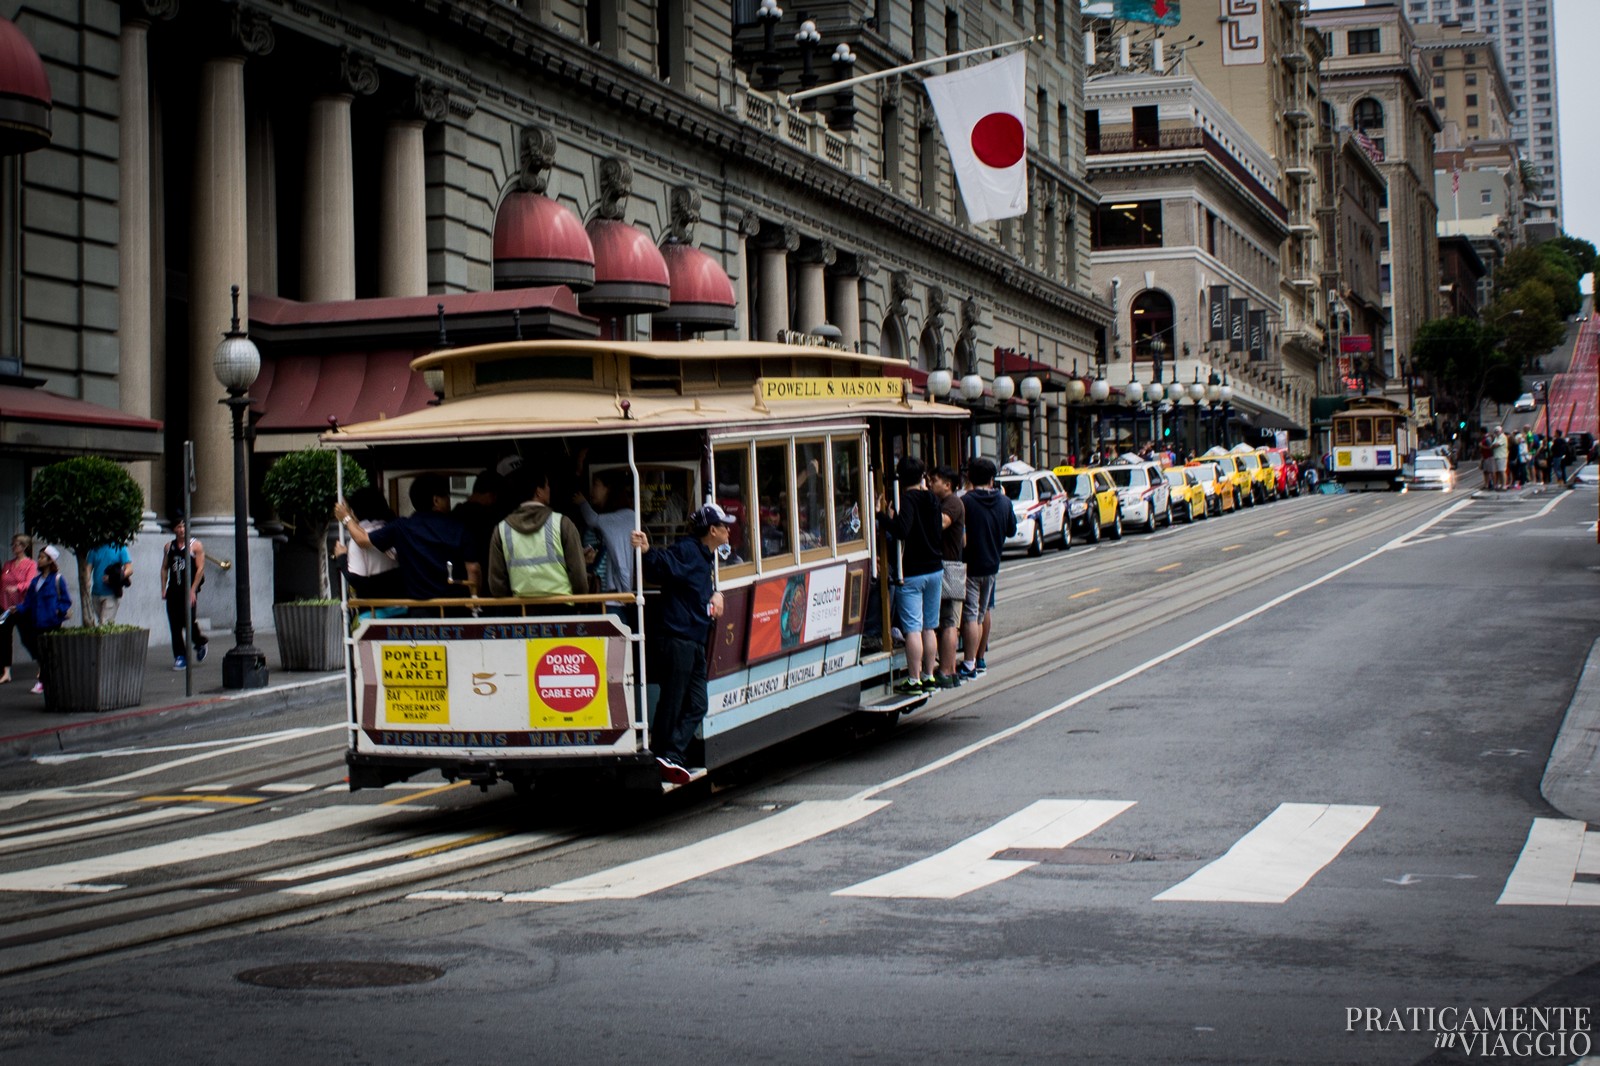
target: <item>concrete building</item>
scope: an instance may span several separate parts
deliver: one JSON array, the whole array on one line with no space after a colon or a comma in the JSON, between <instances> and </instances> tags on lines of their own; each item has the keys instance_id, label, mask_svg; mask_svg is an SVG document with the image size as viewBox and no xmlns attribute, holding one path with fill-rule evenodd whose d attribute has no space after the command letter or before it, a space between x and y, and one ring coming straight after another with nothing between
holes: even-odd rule
<instances>
[{"instance_id":1,"label":"concrete building","mask_svg":"<svg viewBox=\"0 0 1600 1066\"><path fill-rule=\"evenodd\" d=\"M1428 92L1431 83L1425 75L1411 27L1397 3L1313 11L1308 21L1328 42L1327 57L1321 65L1322 92L1337 127L1349 127L1384 175L1386 188L1381 207L1383 238L1380 280L1390 325L1376 367L1390 395L1406 396L1405 374L1412 341L1422 323L1438 315L1437 205L1434 192L1434 139L1442 127Z\"/></svg>"},{"instance_id":2,"label":"concrete building","mask_svg":"<svg viewBox=\"0 0 1600 1066\"><path fill-rule=\"evenodd\" d=\"M1284 380L1272 351L1280 312L1281 250L1289 232L1288 212L1271 190L1279 178L1272 157L1252 139L1198 79L1190 74L1145 72L1092 75L1085 90L1089 177L1101 197L1091 234L1094 288L1111 294L1115 310L1108 380L1119 389L1132 380L1182 385L1222 378L1232 387L1233 442L1255 429L1306 431L1312 390L1297 379ZM1186 445L1200 451L1217 441L1216 434L1194 436L1202 421L1185 408L1165 413Z\"/></svg>"},{"instance_id":3,"label":"concrete building","mask_svg":"<svg viewBox=\"0 0 1600 1066\"><path fill-rule=\"evenodd\" d=\"M1477 141L1458 148L1444 148L1436 151L1435 194L1440 210L1438 230L1441 240L1460 236L1470 241L1486 272L1478 282L1477 305L1482 306L1489 302L1496 272L1508 253L1527 240L1524 190L1519 145L1514 141Z\"/></svg>"},{"instance_id":4,"label":"concrete building","mask_svg":"<svg viewBox=\"0 0 1600 1066\"><path fill-rule=\"evenodd\" d=\"M1464 29L1478 32L1495 41L1513 103L1510 125L1511 136L1522 145L1522 158L1533 162L1540 179L1532 222L1539 237L1559 235L1562 226L1562 181L1556 63L1555 0L1404 0L1404 12L1410 23L1457 23Z\"/></svg>"},{"instance_id":5,"label":"concrete building","mask_svg":"<svg viewBox=\"0 0 1600 1066\"><path fill-rule=\"evenodd\" d=\"M1319 279L1323 257L1316 212L1323 197L1313 156L1321 94L1317 72L1323 57L1323 39L1309 30L1304 0L1240 3L1235 0L1184 0L1180 27L1167 35L1189 41L1182 49L1183 71L1195 74L1246 135L1266 152L1273 175L1267 186L1285 207L1288 230L1279 253L1278 297L1270 325L1278 350L1270 359L1280 365L1279 373L1299 391L1312 393L1328 357L1328 309L1325 290Z\"/></svg>"},{"instance_id":6,"label":"concrete building","mask_svg":"<svg viewBox=\"0 0 1600 1066\"><path fill-rule=\"evenodd\" d=\"M40 55L55 107L51 143L0 166L0 336L15 386L131 421L89 432L58 432L39 450L0 455L0 513L16 527L31 470L121 434L155 518L182 496L181 442L193 440L197 466L191 531L219 545L231 536L233 475L228 417L210 361L230 317L229 286L241 286L241 316L264 356L253 404L252 510L257 520L257 624L269 624L274 526L257 490L271 456L311 440L329 424L414 409L433 394L408 360L437 343L510 336L761 337L832 324L846 345L994 378L996 349L1024 350L1046 376L1098 355L1111 313L1089 286L1089 232L1094 193L1083 177L1081 19L1075 4L991 6L822 0L807 9L821 40L797 42L798 11L765 25L755 3L448 0L413 6L374 0L0 0L0 9ZM981 227L967 223L918 74L891 78L812 106L786 103L810 70L822 81L1038 32L1045 40L1030 53L1030 214ZM1061 392L1046 392L1038 424L1058 455L1066 427ZM212 581L202 607L217 628L233 621L231 583ZM148 576L162 541L153 520L134 547ZM124 619L159 626L154 598L125 605ZM998 412L990 399L977 410L990 428ZM843 43L854 62L827 59Z\"/></svg>"},{"instance_id":7,"label":"concrete building","mask_svg":"<svg viewBox=\"0 0 1600 1066\"><path fill-rule=\"evenodd\" d=\"M1325 111L1318 153L1325 197L1320 210L1324 255L1322 278L1330 309L1331 346L1336 353L1319 384L1319 395L1333 400L1364 392L1385 380L1376 356L1387 348L1388 317L1381 281L1382 208L1386 182L1377 164L1349 130L1338 131ZM1324 423L1335 407L1327 403L1319 404L1315 423Z\"/></svg>"}]
</instances>

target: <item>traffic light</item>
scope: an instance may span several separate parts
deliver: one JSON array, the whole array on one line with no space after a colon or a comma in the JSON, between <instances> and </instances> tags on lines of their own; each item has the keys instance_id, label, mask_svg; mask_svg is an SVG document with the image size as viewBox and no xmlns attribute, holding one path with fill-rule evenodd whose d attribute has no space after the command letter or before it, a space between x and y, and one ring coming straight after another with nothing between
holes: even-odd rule
<instances>
[{"instance_id":1,"label":"traffic light","mask_svg":"<svg viewBox=\"0 0 1600 1066\"><path fill-rule=\"evenodd\" d=\"M1172 435L1172 428L1169 426L1163 428L1163 438L1170 438Z\"/></svg>"},{"instance_id":2,"label":"traffic light","mask_svg":"<svg viewBox=\"0 0 1600 1066\"><path fill-rule=\"evenodd\" d=\"M1467 428L1467 422L1463 420L1458 422L1458 429L1463 430Z\"/></svg>"}]
</instances>

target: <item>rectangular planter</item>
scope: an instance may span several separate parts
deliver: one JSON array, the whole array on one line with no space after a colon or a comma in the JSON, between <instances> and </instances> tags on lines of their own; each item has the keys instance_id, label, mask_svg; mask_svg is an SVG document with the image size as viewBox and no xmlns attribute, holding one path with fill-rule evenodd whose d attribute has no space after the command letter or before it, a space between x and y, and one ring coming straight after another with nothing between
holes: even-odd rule
<instances>
[{"instance_id":1,"label":"rectangular planter","mask_svg":"<svg viewBox=\"0 0 1600 1066\"><path fill-rule=\"evenodd\" d=\"M341 608L338 604L275 604L274 611L282 667L284 671L323 672L342 669L344 665L344 644L345 632Z\"/></svg>"},{"instance_id":2,"label":"rectangular planter","mask_svg":"<svg viewBox=\"0 0 1600 1066\"><path fill-rule=\"evenodd\" d=\"M129 631L98 634L56 632L42 635L40 641L41 668L45 678L44 704L48 710L70 712L99 712L134 706L140 703L150 635L147 629L134 629Z\"/></svg>"}]
</instances>

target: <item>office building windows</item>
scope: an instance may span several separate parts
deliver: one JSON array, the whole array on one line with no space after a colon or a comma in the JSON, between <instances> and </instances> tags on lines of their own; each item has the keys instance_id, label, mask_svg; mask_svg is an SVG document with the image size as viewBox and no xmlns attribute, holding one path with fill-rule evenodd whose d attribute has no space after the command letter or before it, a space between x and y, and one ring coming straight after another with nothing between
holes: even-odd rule
<instances>
[{"instance_id":1,"label":"office building windows","mask_svg":"<svg viewBox=\"0 0 1600 1066\"><path fill-rule=\"evenodd\" d=\"M1347 33L1348 54L1374 54L1379 52L1381 47L1380 30L1376 28L1352 30Z\"/></svg>"}]
</instances>

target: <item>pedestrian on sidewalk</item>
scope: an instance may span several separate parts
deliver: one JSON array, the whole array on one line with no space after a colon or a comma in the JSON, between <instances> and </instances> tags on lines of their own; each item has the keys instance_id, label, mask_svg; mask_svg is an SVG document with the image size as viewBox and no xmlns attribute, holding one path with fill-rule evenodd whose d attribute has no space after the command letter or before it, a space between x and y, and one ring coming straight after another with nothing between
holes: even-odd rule
<instances>
[{"instance_id":1,"label":"pedestrian on sidewalk","mask_svg":"<svg viewBox=\"0 0 1600 1066\"><path fill-rule=\"evenodd\" d=\"M1564 436L1555 436L1551 442L1550 447L1550 458L1552 473L1555 480L1565 483L1567 478L1567 464L1573 454L1570 444Z\"/></svg>"},{"instance_id":2,"label":"pedestrian on sidewalk","mask_svg":"<svg viewBox=\"0 0 1600 1066\"><path fill-rule=\"evenodd\" d=\"M133 568L130 554L126 544L106 543L91 549L86 558L86 564L92 577L88 618L91 625L114 625L124 590L130 585Z\"/></svg>"},{"instance_id":3,"label":"pedestrian on sidewalk","mask_svg":"<svg viewBox=\"0 0 1600 1066\"><path fill-rule=\"evenodd\" d=\"M179 511L170 520L174 539L164 546L162 566L163 578L161 596L165 604L174 656L174 670L181 671L188 669L189 644L192 639L195 662L203 662L207 655L208 639L200 630L197 595L204 582L205 548L199 539L186 536L186 515Z\"/></svg>"},{"instance_id":4,"label":"pedestrian on sidewalk","mask_svg":"<svg viewBox=\"0 0 1600 1066\"><path fill-rule=\"evenodd\" d=\"M1509 486L1509 471L1510 441L1501 425L1496 425L1490 442L1493 468L1494 487L1499 490L1506 490Z\"/></svg>"},{"instance_id":5,"label":"pedestrian on sidewalk","mask_svg":"<svg viewBox=\"0 0 1600 1066\"><path fill-rule=\"evenodd\" d=\"M974 458L968 465L969 488L962 498L965 507L967 541L964 556L967 566L966 596L963 608L963 658L957 676L962 680L974 679L987 671L985 658L997 588L997 578L1004 542L1017 532L1017 521L1010 500L994 486L996 472L993 462L984 458Z\"/></svg>"},{"instance_id":6,"label":"pedestrian on sidewalk","mask_svg":"<svg viewBox=\"0 0 1600 1066\"><path fill-rule=\"evenodd\" d=\"M0 566L0 684L10 683L12 679L11 668L13 660L12 632L17 626L18 620L12 612L21 605L26 592L37 572L37 567L32 557L32 538L26 534L16 533L11 540L12 559Z\"/></svg>"},{"instance_id":7,"label":"pedestrian on sidewalk","mask_svg":"<svg viewBox=\"0 0 1600 1066\"><path fill-rule=\"evenodd\" d=\"M735 519L715 503L708 503L690 516L691 535L666 548L653 548L645 531L632 531L629 544L640 549L643 576L661 587L661 624L652 641L652 679L660 678L660 690L651 723L650 743L663 782L682 785L694 780L695 772L688 767L688 750L708 710L707 677L707 645L712 623L723 615L723 596L716 588L715 558L729 544L729 531Z\"/></svg>"},{"instance_id":8,"label":"pedestrian on sidewalk","mask_svg":"<svg viewBox=\"0 0 1600 1066\"><path fill-rule=\"evenodd\" d=\"M67 583L60 573L58 565L60 550L53 545L47 545L40 551L37 562L38 572L29 585L22 603L16 610L19 630L24 646L36 661L40 659L38 641L39 636L59 628L71 615L72 603ZM38 694L43 692L45 678L42 664L32 692Z\"/></svg>"}]
</instances>

